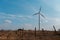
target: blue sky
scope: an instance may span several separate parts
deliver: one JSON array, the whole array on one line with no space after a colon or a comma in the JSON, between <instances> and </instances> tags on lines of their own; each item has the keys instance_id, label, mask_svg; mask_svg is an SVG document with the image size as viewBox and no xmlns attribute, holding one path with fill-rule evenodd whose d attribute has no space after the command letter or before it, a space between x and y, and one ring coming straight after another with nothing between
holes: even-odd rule
<instances>
[{"instance_id":1,"label":"blue sky","mask_svg":"<svg viewBox=\"0 0 60 40\"><path fill-rule=\"evenodd\" d=\"M41 19L41 29L44 28L46 30L53 30L53 27L51 26L55 25L56 29L59 29L60 27L60 0L0 0L0 29L7 29L5 30L10 29L8 30L12 29L12 30L20 28L30 29L34 29L34 27L37 27L38 30L38 16L36 15L37 16L33 16L33 14L38 12L41 5L42 9L41 12L46 18L45 20L42 16Z\"/></svg>"}]
</instances>

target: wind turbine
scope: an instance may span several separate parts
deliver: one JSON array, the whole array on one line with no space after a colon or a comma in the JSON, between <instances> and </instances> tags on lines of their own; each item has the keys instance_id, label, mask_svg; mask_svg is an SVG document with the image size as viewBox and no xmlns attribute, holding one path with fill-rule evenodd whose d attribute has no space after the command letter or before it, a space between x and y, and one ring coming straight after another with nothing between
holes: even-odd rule
<instances>
[{"instance_id":1,"label":"wind turbine","mask_svg":"<svg viewBox=\"0 0 60 40\"><path fill-rule=\"evenodd\" d=\"M38 12L39 13L32 14L34 15L38 15L38 21L39 31L40 29L40 14L44 19L45 17L45 16L41 14L41 6Z\"/></svg>"}]
</instances>

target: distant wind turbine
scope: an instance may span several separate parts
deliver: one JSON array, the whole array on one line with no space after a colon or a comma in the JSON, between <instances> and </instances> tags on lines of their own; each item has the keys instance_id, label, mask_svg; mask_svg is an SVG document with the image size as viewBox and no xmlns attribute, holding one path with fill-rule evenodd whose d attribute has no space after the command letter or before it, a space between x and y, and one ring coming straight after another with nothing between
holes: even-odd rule
<instances>
[{"instance_id":1,"label":"distant wind turbine","mask_svg":"<svg viewBox=\"0 0 60 40\"><path fill-rule=\"evenodd\" d=\"M41 8L40 8L38 13L32 14L34 15L38 15L38 20L39 24L38 22L39 28L40 31L40 15L44 18L46 17L42 14L41 13Z\"/></svg>"}]
</instances>

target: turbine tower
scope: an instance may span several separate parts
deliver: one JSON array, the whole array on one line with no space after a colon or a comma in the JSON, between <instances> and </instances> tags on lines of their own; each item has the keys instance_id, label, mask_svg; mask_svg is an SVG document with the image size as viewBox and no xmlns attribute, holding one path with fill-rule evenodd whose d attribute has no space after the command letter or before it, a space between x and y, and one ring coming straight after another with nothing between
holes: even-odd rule
<instances>
[{"instance_id":1,"label":"turbine tower","mask_svg":"<svg viewBox=\"0 0 60 40\"><path fill-rule=\"evenodd\" d=\"M38 15L38 21L39 31L40 29L40 14L44 19L45 17L45 16L41 14L41 6L38 12L39 13L32 14L34 15Z\"/></svg>"}]
</instances>

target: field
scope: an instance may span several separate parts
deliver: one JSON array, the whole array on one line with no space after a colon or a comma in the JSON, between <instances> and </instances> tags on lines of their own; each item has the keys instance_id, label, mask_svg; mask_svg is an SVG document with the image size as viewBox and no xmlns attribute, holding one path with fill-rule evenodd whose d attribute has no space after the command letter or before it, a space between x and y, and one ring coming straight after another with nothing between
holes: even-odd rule
<instances>
[{"instance_id":1,"label":"field","mask_svg":"<svg viewBox=\"0 0 60 40\"><path fill-rule=\"evenodd\" d=\"M0 30L0 40L60 40L60 32L56 31L46 31L42 30L40 31L36 30L38 31L30 30Z\"/></svg>"}]
</instances>

